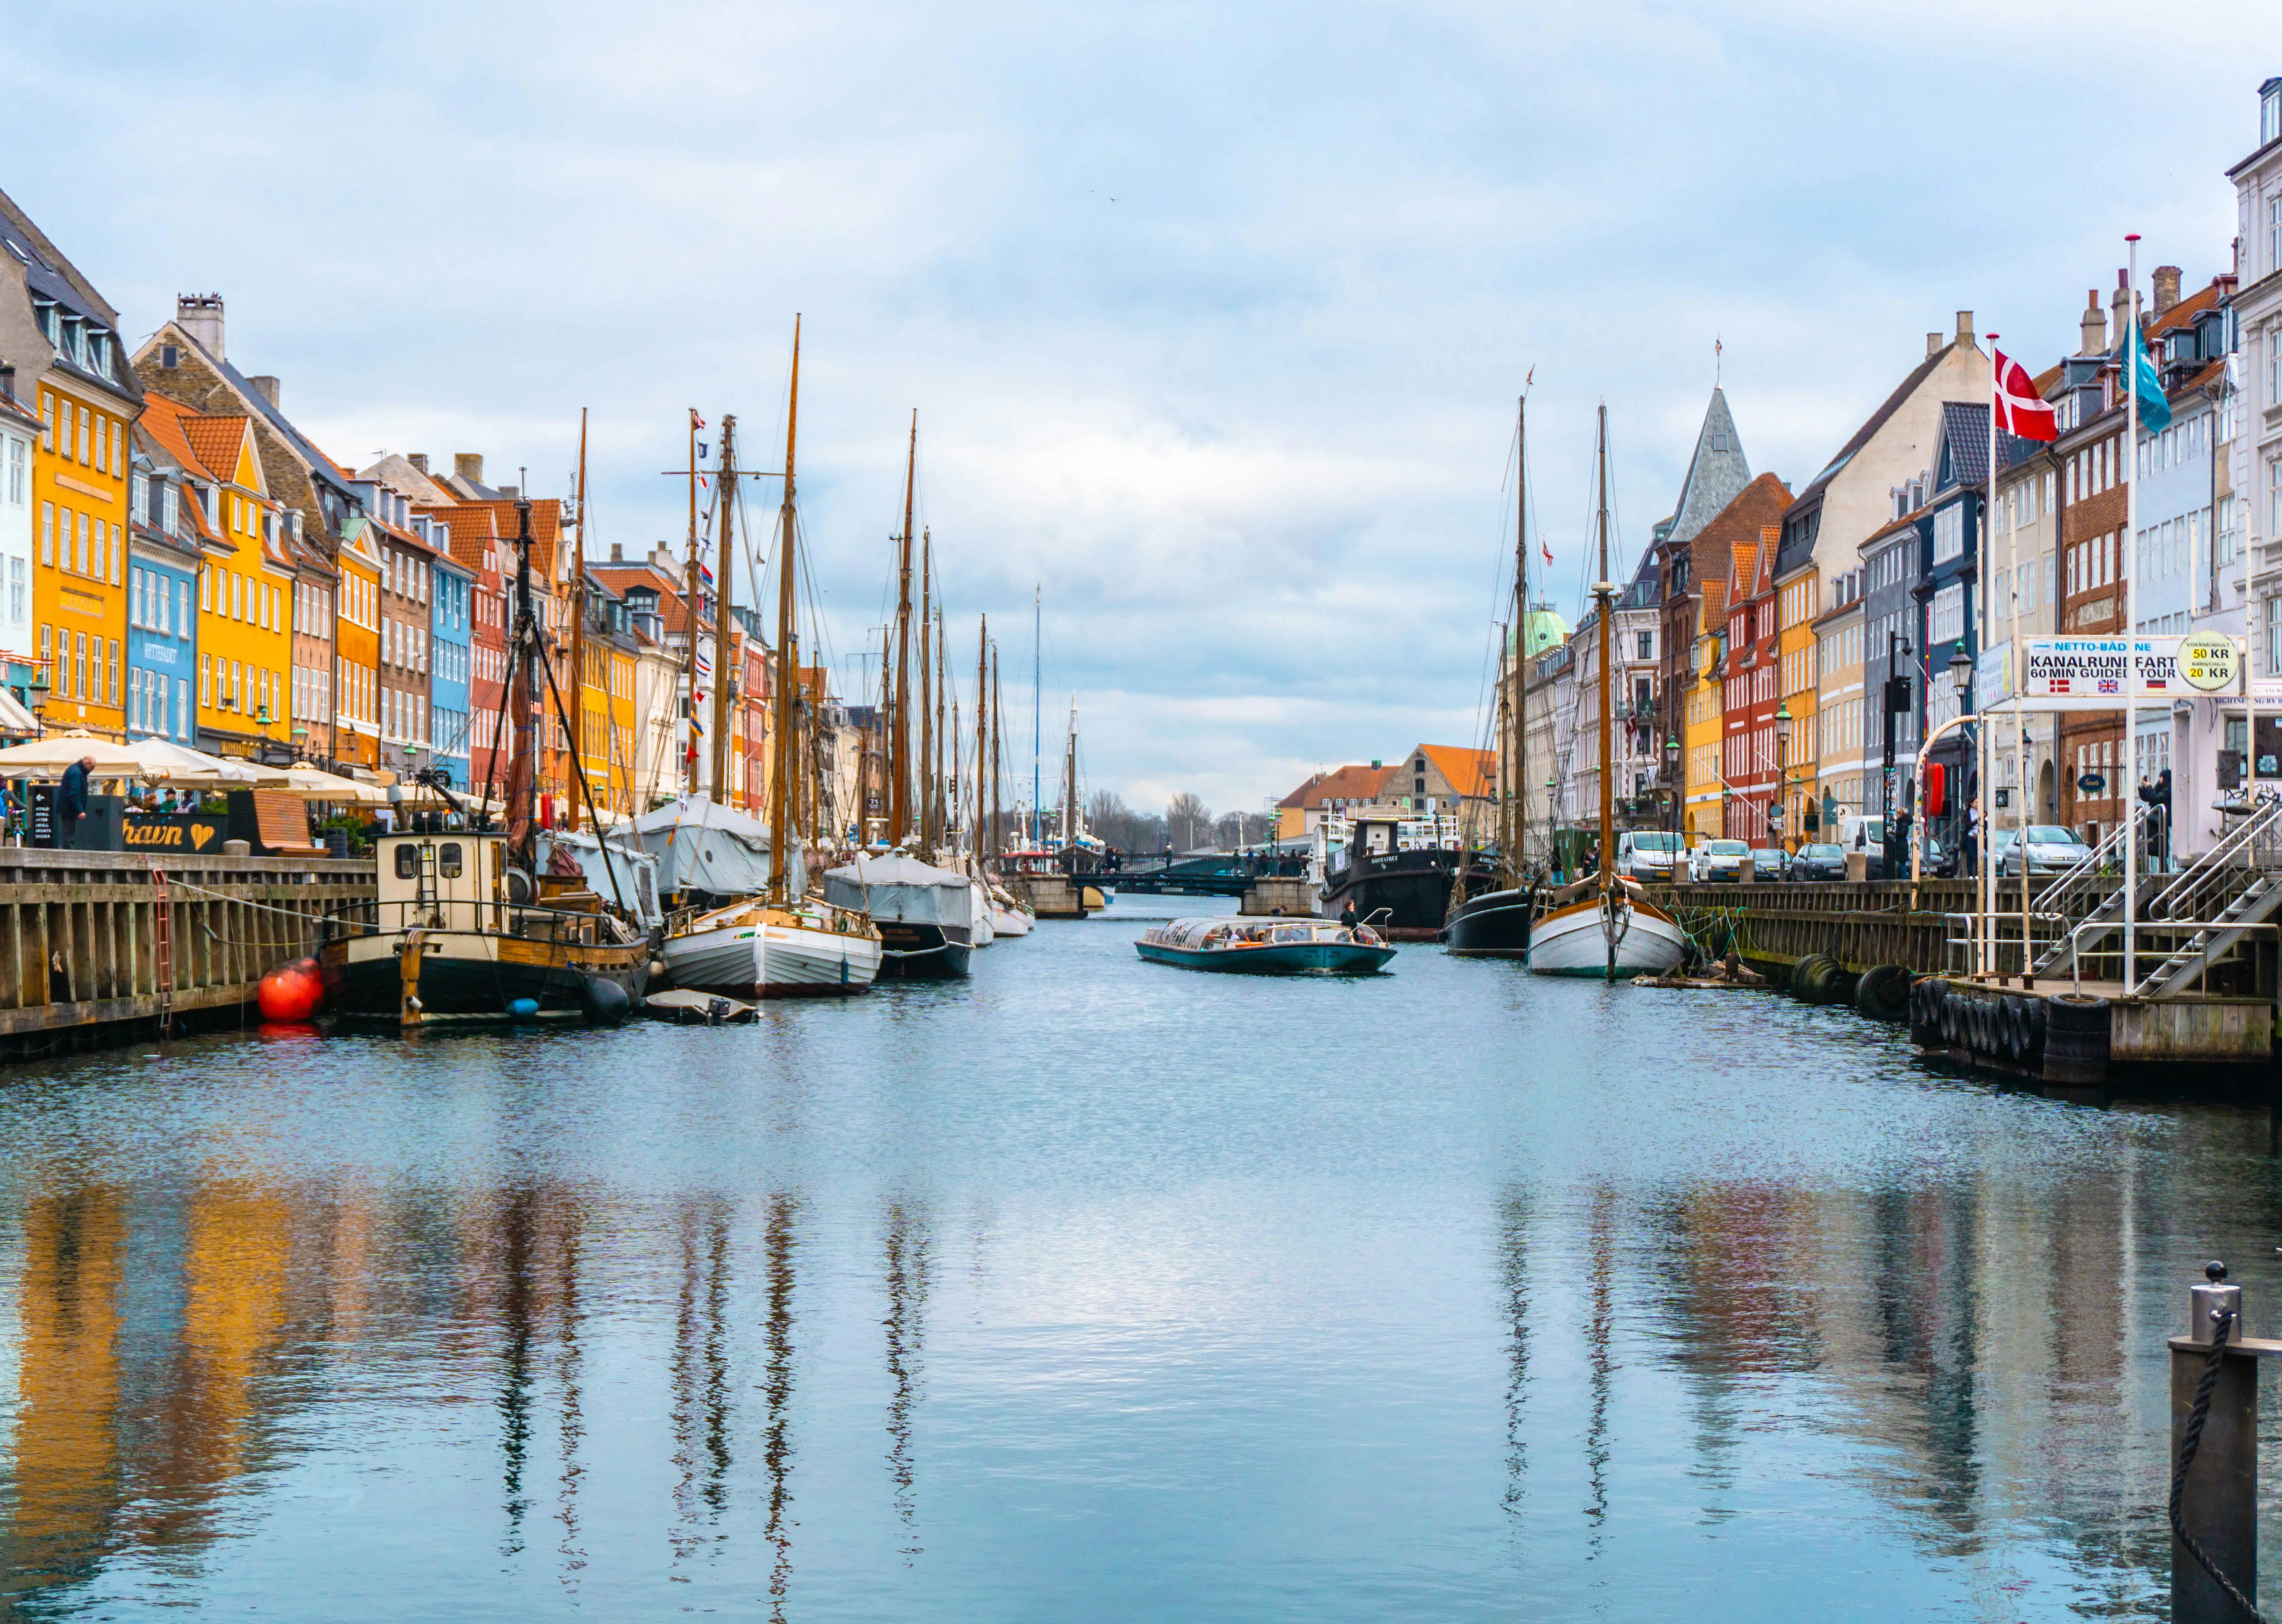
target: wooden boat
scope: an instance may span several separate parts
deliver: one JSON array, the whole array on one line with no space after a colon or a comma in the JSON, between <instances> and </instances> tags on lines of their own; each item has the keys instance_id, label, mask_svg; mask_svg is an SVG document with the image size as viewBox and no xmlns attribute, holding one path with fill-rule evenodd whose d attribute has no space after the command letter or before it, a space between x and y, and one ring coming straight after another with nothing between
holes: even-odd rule
<instances>
[{"instance_id":1,"label":"wooden boat","mask_svg":"<svg viewBox=\"0 0 2282 1624\"><path fill-rule=\"evenodd\" d=\"M1344 975L1376 973L1393 959L1396 950L1367 926L1350 927L1328 921L1291 919L1253 921L1217 917L1177 920L1148 930L1135 944L1144 960L1201 970L1257 975Z\"/></svg>"},{"instance_id":2,"label":"wooden boat","mask_svg":"<svg viewBox=\"0 0 2282 1624\"><path fill-rule=\"evenodd\" d=\"M802 741L795 587L797 535L796 480L799 333L796 322L779 540L780 587L772 699L768 878L765 893L695 915L663 942L660 954L676 986L746 998L848 996L869 990L883 963L882 934L862 910L811 898L796 874L796 802L804 806L814 761ZM721 504L716 669L726 669L733 571L732 501ZM716 691L714 782L726 782L728 773L726 695L724 684ZM726 415L722 425L724 486L735 489L735 418Z\"/></svg>"},{"instance_id":3,"label":"wooden boat","mask_svg":"<svg viewBox=\"0 0 2282 1624\"><path fill-rule=\"evenodd\" d=\"M1637 883L1615 873L1612 791L1611 623L1617 590L1609 578L1609 525L1606 406L1600 408L1597 442L1599 578L1594 587L1598 624L1599 732L1599 872L1546 897L1544 910L1533 922L1527 963L1533 974L1600 976L1608 979L1666 972L1681 961L1688 945L1684 933L1670 916L1649 903Z\"/></svg>"},{"instance_id":4,"label":"wooden boat","mask_svg":"<svg viewBox=\"0 0 2282 1624\"><path fill-rule=\"evenodd\" d=\"M828 870L824 880L827 903L868 914L881 936L881 958L879 973L881 979L954 979L968 975L973 945L974 887L965 875L930 866L896 851L883 858L858 853L850 865Z\"/></svg>"},{"instance_id":5,"label":"wooden boat","mask_svg":"<svg viewBox=\"0 0 2282 1624\"><path fill-rule=\"evenodd\" d=\"M1549 896L1548 910L1534 921L1527 960L1532 972L1550 975L1630 976L1665 974L1682 962L1688 940L1676 921L1648 900L1635 882L1624 879L1613 892L1605 891L1591 878Z\"/></svg>"},{"instance_id":6,"label":"wooden boat","mask_svg":"<svg viewBox=\"0 0 2282 1624\"><path fill-rule=\"evenodd\" d=\"M616 1025L645 994L651 957L648 933L630 921L623 896L614 914L582 874L539 873L534 764L539 686L564 713L547 664L531 588L531 501L521 500L507 701L511 750L505 795L507 828L481 828L432 769L418 776L453 812L423 818L427 828L379 837L376 920L324 944L318 956L329 1005L343 1021L384 1022L406 1030L447 1024L560 1020ZM577 786L592 815L592 800L581 774Z\"/></svg>"},{"instance_id":7,"label":"wooden boat","mask_svg":"<svg viewBox=\"0 0 2282 1624\"><path fill-rule=\"evenodd\" d=\"M1517 404L1516 474L1517 522L1510 642L1510 680L1500 681L1497 715L1503 781L1498 796L1495 866L1486 874L1478 874L1467 860L1454 881L1443 938L1452 956L1526 959L1539 898L1525 879L1526 801L1516 789L1527 783L1525 753L1525 663L1530 657L1525 487L1525 394Z\"/></svg>"}]
</instances>

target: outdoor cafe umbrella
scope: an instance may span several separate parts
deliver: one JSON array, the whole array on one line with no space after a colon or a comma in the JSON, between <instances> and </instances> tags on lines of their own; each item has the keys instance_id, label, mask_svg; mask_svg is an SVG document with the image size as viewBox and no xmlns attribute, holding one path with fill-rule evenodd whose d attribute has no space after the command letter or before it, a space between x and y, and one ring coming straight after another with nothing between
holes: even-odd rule
<instances>
[{"instance_id":1,"label":"outdoor cafe umbrella","mask_svg":"<svg viewBox=\"0 0 2282 1624\"><path fill-rule=\"evenodd\" d=\"M146 779L153 776L135 748L73 729L0 750L0 778L58 779L74 763L90 758L96 763L90 775L99 780Z\"/></svg>"},{"instance_id":2,"label":"outdoor cafe umbrella","mask_svg":"<svg viewBox=\"0 0 2282 1624\"><path fill-rule=\"evenodd\" d=\"M387 800L386 791L379 787L329 773L304 764L296 764L283 772L284 788L306 800L380 804Z\"/></svg>"},{"instance_id":3,"label":"outdoor cafe umbrella","mask_svg":"<svg viewBox=\"0 0 2282 1624\"><path fill-rule=\"evenodd\" d=\"M160 738L151 737L136 741L124 748L144 764L144 776L173 788L198 789L226 789L277 785L285 776L277 769L260 767L251 763L212 756Z\"/></svg>"}]
</instances>

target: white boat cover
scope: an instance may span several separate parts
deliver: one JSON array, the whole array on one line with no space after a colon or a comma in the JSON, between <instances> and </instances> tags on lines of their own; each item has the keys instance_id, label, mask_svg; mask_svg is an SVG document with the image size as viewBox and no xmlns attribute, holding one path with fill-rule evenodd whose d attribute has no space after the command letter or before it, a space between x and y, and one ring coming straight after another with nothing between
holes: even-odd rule
<instances>
[{"instance_id":1,"label":"white boat cover","mask_svg":"<svg viewBox=\"0 0 2282 1624\"><path fill-rule=\"evenodd\" d=\"M898 852L877 858L858 854L851 864L826 872L825 899L832 905L866 912L875 920L906 923L969 926L972 918L971 883L965 875L930 866Z\"/></svg>"},{"instance_id":2,"label":"white boat cover","mask_svg":"<svg viewBox=\"0 0 2282 1624\"><path fill-rule=\"evenodd\" d=\"M546 872L552 851L564 850L585 874L588 888L614 906L623 898L625 908L646 928L664 921L658 899L658 860L645 851L629 850L622 838L614 835L607 851L593 832L554 830L539 833L539 862L541 872Z\"/></svg>"},{"instance_id":3,"label":"white boat cover","mask_svg":"<svg viewBox=\"0 0 2282 1624\"><path fill-rule=\"evenodd\" d=\"M662 891L698 890L723 897L753 896L766 890L772 877L768 825L745 813L721 805L706 797L685 795L633 820L633 828L643 848L657 859L656 884ZM794 895L805 890L804 851L796 843L792 849Z\"/></svg>"}]
</instances>

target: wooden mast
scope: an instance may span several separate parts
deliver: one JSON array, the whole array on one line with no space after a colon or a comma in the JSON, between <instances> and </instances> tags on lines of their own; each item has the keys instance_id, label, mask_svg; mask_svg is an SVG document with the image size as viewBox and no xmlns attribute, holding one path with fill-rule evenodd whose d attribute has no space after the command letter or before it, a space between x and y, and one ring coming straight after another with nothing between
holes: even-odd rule
<instances>
[{"instance_id":1,"label":"wooden mast","mask_svg":"<svg viewBox=\"0 0 2282 1624\"><path fill-rule=\"evenodd\" d=\"M582 408L577 485L577 521L574 540L573 587L571 594L570 659L572 692L576 702L571 707L573 725L578 730L569 742L572 757L583 776L585 662L586 575L584 547L586 510L587 408ZM579 828L578 796L570 796L565 828L574 833Z\"/></svg>"},{"instance_id":2,"label":"wooden mast","mask_svg":"<svg viewBox=\"0 0 2282 1624\"><path fill-rule=\"evenodd\" d=\"M725 414L722 423L722 459L717 489L718 517L717 554L720 560L716 584L714 641L713 727L710 791L716 804L729 805L729 614L733 573L733 515L735 493L734 415Z\"/></svg>"},{"instance_id":3,"label":"wooden mast","mask_svg":"<svg viewBox=\"0 0 2282 1624\"><path fill-rule=\"evenodd\" d=\"M795 552L796 545L795 462L800 333L800 316L796 314L788 414L783 493L780 509L780 578L775 718L776 747L770 795L771 899L780 905L791 902L788 857L791 837L788 781L794 766L791 684L798 671L795 645Z\"/></svg>"},{"instance_id":4,"label":"wooden mast","mask_svg":"<svg viewBox=\"0 0 2282 1624\"><path fill-rule=\"evenodd\" d=\"M931 531L923 531L921 540L919 663L920 666L919 722L920 732L917 766L917 821L920 853L926 861L935 846L933 767L932 628L932 604Z\"/></svg>"},{"instance_id":5,"label":"wooden mast","mask_svg":"<svg viewBox=\"0 0 2282 1624\"><path fill-rule=\"evenodd\" d=\"M974 771L970 789L974 820L973 855L980 866L986 850L985 802L982 792L985 776L986 752L991 738L993 718L990 710L989 645L986 614L982 617L978 634L978 664L974 711L976 719Z\"/></svg>"},{"instance_id":6,"label":"wooden mast","mask_svg":"<svg viewBox=\"0 0 2282 1624\"><path fill-rule=\"evenodd\" d=\"M994 645L990 652L990 675L992 724L992 751L990 766L990 821L989 851L994 854L1003 847L1003 820L1000 772L1004 724L1003 700L997 654Z\"/></svg>"},{"instance_id":7,"label":"wooden mast","mask_svg":"<svg viewBox=\"0 0 2282 1624\"><path fill-rule=\"evenodd\" d=\"M878 764L875 780L881 810L880 843L894 845L894 828L889 809L893 796L889 780L889 742L893 719L891 695L895 627L891 625L882 627L882 659L878 707L874 718L878 734L877 748ZM872 829L859 816L858 844L871 844Z\"/></svg>"},{"instance_id":8,"label":"wooden mast","mask_svg":"<svg viewBox=\"0 0 2282 1624\"><path fill-rule=\"evenodd\" d=\"M1598 574L1594 589L1598 612L1597 637L1599 722L1599 848L1597 859L1603 902L1603 921L1608 979L1613 981L1616 973L1617 936L1614 926L1618 894L1613 845L1612 778L1611 623L1615 590L1609 578L1606 420L1605 404L1598 411L1597 511Z\"/></svg>"},{"instance_id":9,"label":"wooden mast","mask_svg":"<svg viewBox=\"0 0 2282 1624\"><path fill-rule=\"evenodd\" d=\"M1509 887L1518 889L1521 883L1526 831L1526 800L1528 787L1525 750L1526 713L1526 673L1530 623L1527 596L1527 565L1525 478L1525 393L1517 403L1517 565L1515 579L1515 649L1513 678L1509 703L1509 796L1500 839L1507 866Z\"/></svg>"},{"instance_id":10,"label":"wooden mast","mask_svg":"<svg viewBox=\"0 0 2282 1624\"><path fill-rule=\"evenodd\" d=\"M905 844L909 831L910 744L908 725L912 520L915 473L917 408L912 411L907 470L905 511L900 541L899 595L895 626L896 654L890 759L888 841L891 846Z\"/></svg>"},{"instance_id":11,"label":"wooden mast","mask_svg":"<svg viewBox=\"0 0 2282 1624\"><path fill-rule=\"evenodd\" d=\"M687 468L688 524L685 582L684 715L687 718L683 737L684 755L682 776L686 791L695 792L698 758L695 731L699 724L696 672L701 602L698 551L698 457L697 453L698 412L692 407L687 413L688 455Z\"/></svg>"},{"instance_id":12,"label":"wooden mast","mask_svg":"<svg viewBox=\"0 0 2282 1624\"><path fill-rule=\"evenodd\" d=\"M933 798L935 841L938 848L952 841L953 834L948 785L956 769L957 741L945 732L944 717L948 691L944 620L938 591L935 612L935 748Z\"/></svg>"}]
</instances>

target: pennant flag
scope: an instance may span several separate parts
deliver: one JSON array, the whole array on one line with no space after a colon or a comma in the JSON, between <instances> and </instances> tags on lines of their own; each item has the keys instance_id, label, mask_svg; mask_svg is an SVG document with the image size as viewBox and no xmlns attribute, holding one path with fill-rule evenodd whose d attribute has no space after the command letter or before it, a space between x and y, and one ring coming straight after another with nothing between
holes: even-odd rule
<instances>
[{"instance_id":1,"label":"pennant flag","mask_svg":"<svg viewBox=\"0 0 2282 1624\"><path fill-rule=\"evenodd\" d=\"M1548 568L1554 563L1554 557L1548 547L1541 539L1541 552L1545 563Z\"/></svg>"},{"instance_id":2,"label":"pennant flag","mask_svg":"<svg viewBox=\"0 0 2282 1624\"><path fill-rule=\"evenodd\" d=\"M708 563L701 558L698 562L698 568L701 580L706 587L710 587L716 584L716 579Z\"/></svg>"},{"instance_id":3,"label":"pennant flag","mask_svg":"<svg viewBox=\"0 0 2282 1624\"><path fill-rule=\"evenodd\" d=\"M2141 431L2150 433L2162 432L2170 423L2171 412L2160 377L2146 346L2144 333L2135 325L2133 387L2138 399Z\"/></svg>"},{"instance_id":4,"label":"pennant flag","mask_svg":"<svg viewBox=\"0 0 2282 1624\"><path fill-rule=\"evenodd\" d=\"M710 443L702 441L697 444L696 450L696 455L699 460L702 461L710 458Z\"/></svg>"},{"instance_id":5,"label":"pennant flag","mask_svg":"<svg viewBox=\"0 0 2282 1624\"><path fill-rule=\"evenodd\" d=\"M2058 439L2056 409L2039 397L2026 369L1999 350L1993 350L1993 402L1998 427L2023 440L2049 442Z\"/></svg>"}]
</instances>

